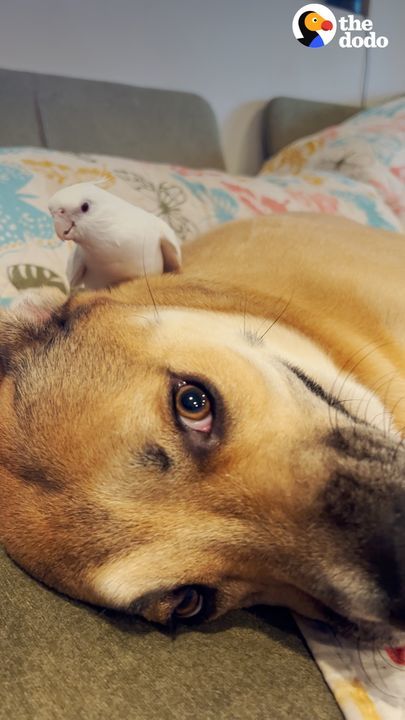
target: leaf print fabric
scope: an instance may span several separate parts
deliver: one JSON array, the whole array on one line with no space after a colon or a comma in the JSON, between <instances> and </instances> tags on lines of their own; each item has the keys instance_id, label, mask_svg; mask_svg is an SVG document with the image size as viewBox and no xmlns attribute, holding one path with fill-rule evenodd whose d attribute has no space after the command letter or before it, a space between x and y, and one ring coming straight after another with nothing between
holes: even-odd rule
<instances>
[{"instance_id":1,"label":"leaf print fabric","mask_svg":"<svg viewBox=\"0 0 405 720\"><path fill-rule=\"evenodd\" d=\"M7 271L8 277L11 283L17 290L22 291L34 288L47 287L54 287L67 294L68 289L62 278L58 274L47 268L35 265L24 264L8 266Z\"/></svg>"},{"instance_id":2,"label":"leaf print fabric","mask_svg":"<svg viewBox=\"0 0 405 720\"><path fill-rule=\"evenodd\" d=\"M343 215L362 223L393 230L401 230L401 224L395 214L380 197L376 188L334 172L313 170L294 175L268 173L257 177L237 177L215 170L198 170L97 155L64 153L36 148L2 148L0 152L0 295L3 304L8 303L21 289L46 284L53 284L61 289L67 287L65 270L71 243L61 243L54 233L53 224L47 209L48 198L61 187L80 182L102 180L105 188L167 221L182 241L186 243L221 223L259 215L292 211L320 212Z\"/></svg>"}]
</instances>

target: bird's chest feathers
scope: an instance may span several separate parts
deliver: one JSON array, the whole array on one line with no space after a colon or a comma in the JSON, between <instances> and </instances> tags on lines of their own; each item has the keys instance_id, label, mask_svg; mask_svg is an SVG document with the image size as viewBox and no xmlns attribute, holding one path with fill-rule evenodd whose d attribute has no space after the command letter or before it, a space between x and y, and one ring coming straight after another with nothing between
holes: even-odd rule
<instances>
[{"instance_id":1,"label":"bird's chest feathers","mask_svg":"<svg viewBox=\"0 0 405 720\"><path fill-rule=\"evenodd\" d=\"M159 243L153 238L146 238L137 236L129 241L118 237L103 243L99 237L93 243L88 239L80 244L80 249L86 269L86 284L92 276L105 284L115 281L120 281L126 278L138 277L146 273L163 273L163 261Z\"/></svg>"}]
</instances>

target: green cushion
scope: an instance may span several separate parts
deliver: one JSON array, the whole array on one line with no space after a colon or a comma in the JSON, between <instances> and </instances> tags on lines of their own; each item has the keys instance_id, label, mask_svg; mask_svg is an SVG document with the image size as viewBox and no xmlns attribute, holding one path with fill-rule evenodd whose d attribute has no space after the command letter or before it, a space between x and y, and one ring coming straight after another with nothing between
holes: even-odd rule
<instances>
[{"instance_id":1,"label":"green cushion","mask_svg":"<svg viewBox=\"0 0 405 720\"><path fill-rule=\"evenodd\" d=\"M174 637L141 620L93 608L65 599L29 578L0 549L0 720L78 720L116 720L192 720L297 720L334 720L342 717L316 666L312 660L287 611L261 609L251 612L234 612L219 621L194 629L181 629Z\"/></svg>"}]
</instances>

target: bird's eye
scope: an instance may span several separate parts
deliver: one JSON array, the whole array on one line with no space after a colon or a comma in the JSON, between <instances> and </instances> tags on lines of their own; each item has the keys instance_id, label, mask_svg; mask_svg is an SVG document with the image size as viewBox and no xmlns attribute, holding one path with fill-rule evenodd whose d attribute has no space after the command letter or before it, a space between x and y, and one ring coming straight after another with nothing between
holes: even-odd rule
<instances>
[{"instance_id":1,"label":"bird's eye","mask_svg":"<svg viewBox=\"0 0 405 720\"><path fill-rule=\"evenodd\" d=\"M174 407L176 415L183 426L201 432L209 433L212 429L213 417L213 404L209 394L204 388L193 384L183 383L174 388Z\"/></svg>"},{"instance_id":2,"label":"bird's eye","mask_svg":"<svg viewBox=\"0 0 405 720\"><path fill-rule=\"evenodd\" d=\"M84 202L81 206L81 211L84 213L88 212L89 208L89 204L88 202Z\"/></svg>"},{"instance_id":3,"label":"bird's eye","mask_svg":"<svg viewBox=\"0 0 405 720\"><path fill-rule=\"evenodd\" d=\"M179 619L188 619L197 616L202 611L204 604L204 596L196 588L190 587L185 589L184 594L181 600L174 610L174 616Z\"/></svg>"},{"instance_id":4,"label":"bird's eye","mask_svg":"<svg viewBox=\"0 0 405 720\"><path fill-rule=\"evenodd\" d=\"M318 19L317 18L313 18L313 22L316 23L318 22Z\"/></svg>"}]
</instances>

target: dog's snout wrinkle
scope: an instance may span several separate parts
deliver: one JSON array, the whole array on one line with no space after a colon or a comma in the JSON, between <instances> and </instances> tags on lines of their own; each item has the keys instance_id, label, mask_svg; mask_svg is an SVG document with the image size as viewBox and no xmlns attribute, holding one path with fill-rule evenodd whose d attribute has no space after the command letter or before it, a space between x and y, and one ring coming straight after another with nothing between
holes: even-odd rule
<instances>
[{"instance_id":1,"label":"dog's snout wrinkle","mask_svg":"<svg viewBox=\"0 0 405 720\"><path fill-rule=\"evenodd\" d=\"M405 452L390 439L380 437L379 431L364 432L360 437L356 429L349 432L340 431L329 436L329 443L338 451L337 462L328 482L322 491L324 506L327 516L335 525L342 527L363 528L382 522L385 514L386 523L397 523L398 515L405 524L405 506L403 502L405 495Z\"/></svg>"},{"instance_id":2,"label":"dog's snout wrinkle","mask_svg":"<svg viewBox=\"0 0 405 720\"><path fill-rule=\"evenodd\" d=\"M325 440L326 444L345 456L355 460L376 461L385 466L397 460L399 456L403 453L403 463L405 467L405 450L398 441L386 435L382 432L375 428L366 424L361 425L357 424L353 425L334 428L327 436Z\"/></svg>"}]
</instances>

